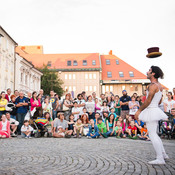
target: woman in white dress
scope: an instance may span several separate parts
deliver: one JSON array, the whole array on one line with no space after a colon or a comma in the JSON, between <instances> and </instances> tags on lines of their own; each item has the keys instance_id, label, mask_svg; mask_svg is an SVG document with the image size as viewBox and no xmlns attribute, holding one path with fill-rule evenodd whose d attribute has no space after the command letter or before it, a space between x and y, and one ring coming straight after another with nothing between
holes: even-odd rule
<instances>
[{"instance_id":1,"label":"woman in white dress","mask_svg":"<svg viewBox=\"0 0 175 175\"><path fill-rule=\"evenodd\" d=\"M160 100L161 102L162 95L162 91L163 89L161 85L158 81L158 77L163 78L163 74L164 75L161 69L160 68L156 66L152 66L147 73L147 78L150 79L151 83L148 89L147 96L146 100L145 101L141 107L138 110L135 115L135 118L138 119L138 118L144 122L146 122L147 127L150 138L152 142L154 148L156 152L156 160L154 160L147 163L152 164L165 164L165 159L167 159L169 158L164 149L162 142L160 138L157 134L157 129L158 121L162 119L167 119L167 115L158 107Z\"/></svg>"}]
</instances>

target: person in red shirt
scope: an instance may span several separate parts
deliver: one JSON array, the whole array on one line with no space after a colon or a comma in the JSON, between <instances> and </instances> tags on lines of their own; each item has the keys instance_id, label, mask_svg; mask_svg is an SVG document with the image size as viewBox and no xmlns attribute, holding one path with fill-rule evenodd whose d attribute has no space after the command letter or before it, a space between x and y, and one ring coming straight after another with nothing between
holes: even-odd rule
<instances>
[{"instance_id":1,"label":"person in red shirt","mask_svg":"<svg viewBox=\"0 0 175 175\"><path fill-rule=\"evenodd\" d=\"M128 127L129 130L128 131L129 136L127 136L131 139L137 139L137 127L135 125L134 120L131 120L130 125Z\"/></svg>"},{"instance_id":2,"label":"person in red shirt","mask_svg":"<svg viewBox=\"0 0 175 175\"><path fill-rule=\"evenodd\" d=\"M143 104L146 99L146 94L147 94L145 89L144 94L144 96L142 98L142 102Z\"/></svg>"},{"instance_id":3,"label":"person in red shirt","mask_svg":"<svg viewBox=\"0 0 175 175\"><path fill-rule=\"evenodd\" d=\"M11 101L11 97L10 99L11 93L11 89L9 87L7 90L7 94L5 95L5 99L9 100L8 101L8 102Z\"/></svg>"}]
</instances>

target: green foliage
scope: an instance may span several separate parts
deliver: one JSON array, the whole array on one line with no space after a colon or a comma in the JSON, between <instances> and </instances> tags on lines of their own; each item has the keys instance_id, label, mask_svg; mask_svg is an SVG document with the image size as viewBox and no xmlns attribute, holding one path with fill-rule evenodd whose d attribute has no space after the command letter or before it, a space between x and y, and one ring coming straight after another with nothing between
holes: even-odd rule
<instances>
[{"instance_id":1,"label":"green foliage","mask_svg":"<svg viewBox=\"0 0 175 175\"><path fill-rule=\"evenodd\" d=\"M55 90L53 91L58 94L60 96L62 96L64 91L62 87L60 86L64 83L63 82L58 76L58 73L52 70L49 70L47 66L45 65L44 64L42 68L39 68L39 69L43 74L43 76L41 78L41 87L44 91L45 96L46 94L49 95L51 90Z\"/></svg>"}]
</instances>

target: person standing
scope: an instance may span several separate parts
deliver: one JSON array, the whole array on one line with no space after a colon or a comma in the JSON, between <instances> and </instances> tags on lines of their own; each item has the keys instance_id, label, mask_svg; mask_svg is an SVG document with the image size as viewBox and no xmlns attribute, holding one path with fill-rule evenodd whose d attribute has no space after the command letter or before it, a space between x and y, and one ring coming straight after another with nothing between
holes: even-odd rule
<instances>
[{"instance_id":1,"label":"person standing","mask_svg":"<svg viewBox=\"0 0 175 175\"><path fill-rule=\"evenodd\" d=\"M168 116L158 107L158 105L162 97L162 91L163 89L161 85L158 81L158 78L163 78L164 74L160 68L156 66L151 66L151 67L147 73L147 77L151 82L150 86L148 87L147 96L146 100L145 101L141 107L138 110L135 115L135 119L137 120L138 118L144 122L146 122L147 127L150 138L154 148L156 152L156 160L154 160L147 163L152 164L165 164L165 160L163 159L167 159L169 158L167 154L166 153L161 140L159 136L157 134L157 129L158 121L162 119L163 120L167 119Z\"/></svg>"},{"instance_id":2,"label":"person standing","mask_svg":"<svg viewBox=\"0 0 175 175\"><path fill-rule=\"evenodd\" d=\"M11 97L10 99L11 93L11 89L9 87L7 90L7 94L5 95L5 99L9 100L8 101L8 102L11 101Z\"/></svg>"},{"instance_id":3,"label":"person standing","mask_svg":"<svg viewBox=\"0 0 175 175\"><path fill-rule=\"evenodd\" d=\"M175 101L173 99L172 92L168 92L167 97L168 95L168 99L165 99L163 102L164 108L164 112L169 113L170 113L172 108L175 108Z\"/></svg>"},{"instance_id":4,"label":"person standing","mask_svg":"<svg viewBox=\"0 0 175 175\"><path fill-rule=\"evenodd\" d=\"M50 102L52 105L52 119L54 120L57 116L57 110L59 105L58 98L54 96L54 92L52 89L50 92Z\"/></svg>"},{"instance_id":5,"label":"person standing","mask_svg":"<svg viewBox=\"0 0 175 175\"><path fill-rule=\"evenodd\" d=\"M20 136L21 132L21 128L23 124L26 113L27 115L28 109L28 98L25 97L22 91L19 92L19 96L20 97L16 98L15 102L17 109L17 114L16 118L17 116L17 121L19 122L18 129L18 133Z\"/></svg>"},{"instance_id":6,"label":"person standing","mask_svg":"<svg viewBox=\"0 0 175 175\"><path fill-rule=\"evenodd\" d=\"M131 102L131 97L127 95L127 91L125 90L122 91L123 96L121 97L120 98L121 112L121 117L124 119L127 117L125 116L129 114L129 108L128 104L130 100Z\"/></svg>"}]
</instances>

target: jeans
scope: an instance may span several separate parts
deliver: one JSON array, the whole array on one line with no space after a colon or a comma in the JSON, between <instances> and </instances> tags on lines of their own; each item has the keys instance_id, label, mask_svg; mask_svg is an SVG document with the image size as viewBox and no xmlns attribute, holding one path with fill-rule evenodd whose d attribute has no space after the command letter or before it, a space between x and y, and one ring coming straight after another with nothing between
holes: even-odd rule
<instances>
[{"instance_id":1,"label":"jeans","mask_svg":"<svg viewBox=\"0 0 175 175\"><path fill-rule=\"evenodd\" d=\"M89 132L87 135L88 136L92 137L90 138L95 138L100 136L100 134L96 132L94 136L91 136Z\"/></svg>"},{"instance_id":2,"label":"jeans","mask_svg":"<svg viewBox=\"0 0 175 175\"><path fill-rule=\"evenodd\" d=\"M25 133L21 132L22 139L23 137L24 139L27 135ZM29 134L29 138L31 135L32 134Z\"/></svg>"},{"instance_id":3,"label":"jeans","mask_svg":"<svg viewBox=\"0 0 175 175\"><path fill-rule=\"evenodd\" d=\"M112 133L112 130L109 130L106 134L108 135L106 136L111 136L110 134ZM116 135L115 130L113 134L112 136L116 136L114 135Z\"/></svg>"},{"instance_id":4,"label":"jeans","mask_svg":"<svg viewBox=\"0 0 175 175\"><path fill-rule=\"evenodd\" d=\"M18 129L18 130L19 135L21 132L21 128L24 122L24 120L26 113L17 113L17 121L19 122Z\"/></svg>"},{"instance_id":5,"label":"jeans","mask_svg":"<svg viewBox=\"0 0 175 175\"><path fill-rule=\"evenodd\" d=\"M12 115L9 117L16 120L16 116L14 115Z\"/></svg>"},{"instance_id":6,"label":"jeans","mask_svg":"<svg viewBox=\"0 0 175 175\"><path fill-rule=\"evenodd\" d=\"M52 119L54 120L57 116L57 111L53 110L52 111Z\"/></svg>"}]
</instances>

